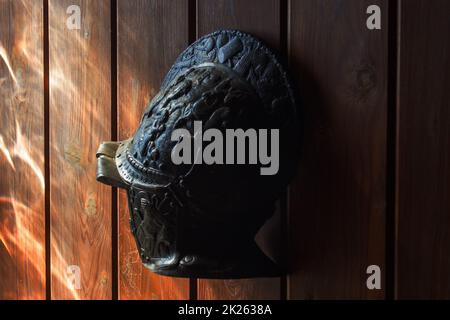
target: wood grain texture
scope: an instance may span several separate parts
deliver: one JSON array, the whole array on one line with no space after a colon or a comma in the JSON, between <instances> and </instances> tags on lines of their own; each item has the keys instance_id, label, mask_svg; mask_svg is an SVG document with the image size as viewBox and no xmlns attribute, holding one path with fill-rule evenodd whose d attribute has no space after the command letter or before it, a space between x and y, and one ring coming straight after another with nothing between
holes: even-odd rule
<instances>
[{"instance_id":1,"label":"wood grain texture","mask_svg":"<svg viewBox=\"0 0 450 320\"><path fill-rule=\"evenodd\" d=\"M280 6L278 0L251 0L247 1L231 0L221 0L215 1L197 0L197 38L219 29L236 29L250 33L262 40L274 49L280 49ZM265 279L221 280L212 280L198 279L198 299L280 299L280 278L267 278ZM279 248L280 212L269 221L258 235L259 244L263 244L265 251L272 255ZM275 241L266 241L270 239Z\"/></svg>"},{"instance_id":2,"label":"wood grain texture","mask_svg":"<svg viewBox=\"0 0 450 320\"><path fill-rule=\"evenodd\" d=\"M0 169L1 174L0 183L0 299L45 299L45 229L44 190L45 186L44 175L44 89L43 66L43 1L26 0L22 1L10 0L1 0L0 5Z\"/></svg>"},{"instance_id":3,"label":"wood grain texture","mask_svg":"<svg viewBox=\"0 0 450 320\"><path fill-rule=\"evenodd\" d=\"M443 0L410 0L401 2L401 29L398 105L398 114L397 197L398 201L397 224L398 231L397 254L397 298L402 299L450 299L450 131L450 37L450 2Z\"/></svg>"},{"instance_id":4,"label":"wood grain texture","mask_svg":"<svg viewBox=\"0 0 450 320\"><path fill-rule=\"evenodd\" d=\"M144 109L158 91L163 78L177 57L188 44L188 0L171 1L161 0L134 0L132 1L118 1L118 129L119 139L126 139L133 135L138 125ZM125 191L120 190L119 197L119 279L120 299L189 299L189 280L159 276L153 273L142 265L134 238L131 233L129 223L129 210Z\"/></svg>"},{"instance_id":5,"label":"wood grain texture","mask_svg":"<svg viewBox=\"0 0 450 320\"><path fill-rule=\"evenodd\" d=\"M111 299L111 269L111 188L96 182L96 150L101 142L110 139L111 131L111 96L110 1L105 0L87 1L61 0L49 0L49 33L50 147L50 159L51 245L51 290L53 299ZM66 25L67 18L66 9L71 5L79 5L81 10L81 30L69 30ZM80 267L81 289L76 289L70 282L77 284L68 267L74 265Z\"/></svg>"},{"instance_id":6,"label":"wood grain texture","mask_svg":"<svg viewBox=\"0 0 450 320\"><path fill-rule=\"evenodd\" d=\"M297 177L290 189L290 238L288 251L291 268L288 297L292 299L327 299L384 298L386 186L387 74L388 13L387 0L369 1L352 0L338 1L316 0L297 0L290 3L290 26L289 53L292 73L296 76L303 104L304 134L303 148ZM366 268L371 264L379 265L382 272L382 290L368 290L366 286ZM371 31L366 28L367 7L373 4L380 5L382 12L382 30Z\"/></svg>"}]
</instances>

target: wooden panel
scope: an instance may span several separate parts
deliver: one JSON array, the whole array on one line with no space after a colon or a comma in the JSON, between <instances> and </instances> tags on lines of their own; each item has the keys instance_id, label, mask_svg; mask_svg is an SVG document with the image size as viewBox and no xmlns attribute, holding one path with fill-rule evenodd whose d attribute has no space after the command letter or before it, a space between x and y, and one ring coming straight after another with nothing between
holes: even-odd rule
<instances>
[{"instance_id":1,"label":"wooden panel","mask_svg":"<svg viewBox=\"0 0 450 320\"><path fill-rule=\"evenodd\" d=\"M316 0L291 1L290 12L290 55L291 69L297 77L304 105L304 140L298 175L290 190L290 245L288 249L292 269L289 279L289 295L290 299L384 298L386 186L387 71L388 10L386 1L368 1L352 0L338 1ZM369 31L366 27L367 7L373 4L380 5L382 12L382 30ZM368 290L366 286L366 268L371 264L379 265L382 272L382 290Z\"/></svg>"},{"instance_id":2,"label":"wooden panel","mask_svg":"<svg viewBox=\"0 0 450 320\"><path fill-rule=\"evenodd\" d=\"M398 122L398 181L398 237L397 296L401 299L450 299L450 214L450 92L449 88L450 76L450 2L445 0L413 0L401 2L401 27Z\"/></svg>"},{"instance_id":3,"label":"wooden panel","mask_svg":"<svg viewBox=\"0 0 450 320\"><path fill-rule=\"evenodd\" d=\"M111 299L111 251L111 188L96 182L96 163L95 152L100 142L111 139L111 112L110 1L104 0L89 1L61 0L49 0L49 28L50 142L51 260L52 299ZM66 26L66 9L71 5L79 5L81 10L81 30L69 30ZM71 273L70 265L79 266L82 286L78 289L68 283L68 279L77 284Z\"/></svg>"},{"instance_id":4,"label":"wooden panel","mask_svg":"<svg viewBox=\"0 0 450 320\"><path fill-rule=\"evenodd\" d=\"M275 49L280 49L280 23L279 19L280 13L279 0L251 0L247 1L231 0L219 0L217 1L197 0L197 37L201 36L219 29L236 29L250 33L263 40L270 46ZM223 280L198 280L198 299L280 299L280 278L268 278L263 279ZM278 216L269 221L258 236L260 243L273 236L275 230L278 234L274 236L279 240L279 230L280 212L277 212ZM272 248L264 248L270 251L279 251ZM270 243L275 248L279 243L274 244Z\"/></svg>"},{"instance_id":5,"label":"wooden panel","mask_svg":"<svg viewBox=\"0 0 450 320\"><path fill-rule=\"evenodd\" d=\"M161 0L134 0L132 1L118 1L118 128L119 139L125 139L133 135L138 125L144 109L154 95L158 92L161 81L176 58L188 44L188 0L171 1ZM129 226L129 211L125 191L119 191L119 277L120 299L189 299L189 280L159 276L146 269L141 263L137 248Z\"/></svg>"},{"instance_id":6,"label":"wooden panel","mask_svg":"<svg viewBox=\"0 0 450 320\"><path fill-rule=\"evenodd\" d=\"M0 171L2 175L0 182L0 299L45 299L45 227L44 196L45 181L44 176L44 89L43 66L43 1L26 0L22 1L4 0L0 2L0 108L1 112L0 125Z\"/></svg>"}]
</instances>

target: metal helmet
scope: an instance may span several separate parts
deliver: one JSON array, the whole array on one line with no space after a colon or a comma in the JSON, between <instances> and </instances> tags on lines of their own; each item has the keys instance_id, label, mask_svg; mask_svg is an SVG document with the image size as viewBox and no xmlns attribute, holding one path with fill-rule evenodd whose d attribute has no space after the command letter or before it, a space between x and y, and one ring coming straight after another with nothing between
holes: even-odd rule
<instances>
[{"instance_id":1,"label":"metal helmet","mask_svg":"<svg viewBox=\"0 0 450 320\"><path fill-rule=\"evenodd\" d=\"M130 213L130 224L144 265L159 274L178 277L229 278L275 276L280 274L276 264L259 249L254 240L255 235L265 221L273 215L275 202L288 183L296 164L296 149L298 145L298 125L295 99L285 72L272 52L259 41L249 35L238 31L222 30L205 36L194 43L183 52L169 71L159 91L146 109L134 137L124 141L102 143L97 153L97 181L127 189ZM261 175L263 163L250 161L250 152L263 147L251 142L251 133L261 134L258 139L267 138L272 131L278 131L278 141L271 141L270 150L278 148L279 164L275 175ZM202 161L202 151L218 141L217 135L226 136L231 131L245 133L244 149L224 147L216 148L213 153L215 161ZM180 146L195 145L198 137L197 123L201 123L201 133L213 128L215 136L200 140L196 148L181 150ZM225 159L232 160L243 150L246 154L244 163L227 165ZM180 164L173 161L174 152L179 152L183 158L191 160ZM191 149L191 154L183 154Z\"/></svg>"}]
</instances>

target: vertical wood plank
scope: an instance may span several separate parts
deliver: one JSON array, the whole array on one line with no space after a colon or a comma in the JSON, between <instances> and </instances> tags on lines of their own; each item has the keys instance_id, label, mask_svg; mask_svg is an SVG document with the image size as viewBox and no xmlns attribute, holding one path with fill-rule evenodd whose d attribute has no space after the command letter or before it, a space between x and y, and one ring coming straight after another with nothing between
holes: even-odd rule
<instances>
[{"instance_id":1,"label":"vertical wood plank","mask_svg":"<svg viewBox=\"0 0 450 320\"><path fill-rule=\"evenodd\" d=\"M397 213L397 261L397 298L402 299L450 299L450 293L450 214L450 92L449 88L450 76L450 2L443 0L414 0L401 2L400 57L398 104L398 113L397 198L398 202Z\"/></svg>"},{"instance_id":2,"label":"vertical wood plank","mask_svg":"<svg viewBox=\"0 0 450 320\"><path fill-rule=\"evenodd\" d=\"M262 40L274 49L280 49L280 5L278 0L251 0L247 1L231 0L219 0L215 1L201 0L197 0L197 38L201 36L219 29L237 29L254 35ZM198 299L280 299L280 278L261 278L259 279L225 280L212 280L198 279ZM280 231L279 223L280 217L275 215L263 228L258 238L265 239L269 237L269 232ZM275 237L279 237L279 233Z\"/></svg>"},{"instance_id":3,"label":"vertical wood plank","mask_svg":"<svg viewBox=\"0 0 450 320\"><path fill-rule=\"evenodd\" d=\"M126 139L133 135L138 125L144 109L158 91L163 78L177 57L188 44L188 0L171 1L161 0L133 0L131 1L118 1L118 126L119 139ZM189 299L189 280L173 278L156 275L142 265L134 238L131 233L129 223L129 212L126 193L120 189L119 196L119 277L120 299Z\"/></svg>"},{"instance_id":4,"label":"vertical wood plank","mask_svg":"<svg viewBox=\"0 0 450 320\"><path fill-rule=\"evenodd\" d=\"M388 8L386 0L367 1L353 0L337 1L315 0L290 1L290 28L289 51L292 73L296 74L301 96L303 100L304 140L298 175L290 190L290 234L289 249L291 268L289 279L289 299L311 299L384 298L386 186L386 156L387 106ZM368 290L366 286L366 268L374 264L382 269L382 290ZM371 31L366 28L367 7L374 4L379 5L382 12L382 29Z\"/></svg>"},{"instance_id":5,"label":"vertical wood plank","mask_svg":"<svg viewBox=\"0 0 450 320\"><path fill-rule=\"evenodd\" d=\"M0 299L45 299L45 228L44 191L45 187L44 170L44 87L43 64L43 1L26 0L22 1L4 0L0 3L0 170L2 174L0 181Z\"/></svg>"},{"instance_id":6,"label":"vertical wood plank","mask_svg":"<svg viewBox=\"0 0 450 320\"><path fill-rule=\"evenodd\" d=\"M52 299L111 299L111 293L111 206L111 188L96 182L96 163L95 152L100 142L110 139L111 107L110 1L105 0L89 1L85 0L49 0L49 52L50 120L50 179L51 225L51 263ZM69 30L65 24L69 15L65 12L70 5L78 5L81 10L81 30ZM80 289L76 288L76 270L68 267L72 265L80 268Z\"/></svg>"}]
</instances>

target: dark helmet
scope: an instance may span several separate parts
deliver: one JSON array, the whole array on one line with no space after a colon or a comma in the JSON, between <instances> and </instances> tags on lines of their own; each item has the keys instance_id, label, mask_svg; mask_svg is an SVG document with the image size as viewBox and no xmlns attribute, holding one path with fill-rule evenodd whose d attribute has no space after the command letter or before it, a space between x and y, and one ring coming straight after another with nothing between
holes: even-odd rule
<instances>
[{"instance_id":1,"label":"dark helmet","mask_svg":"<svg viewBox=\"0 0 450 320\"><path fill-rule=\"evenodd\" d=\"M182 53L168 73L158 93L146 109L134 137L122 142L104 142L97 151L97 181L127 189L131 217L130 224L144 265L159 274L182 277L231 278L278 275L278 270L275 264L263 254L254 241L255 234L274 211L274 203L288 183L295 167L298 142L298 129L295 99L285 73L275 57L262 43L249 35L236 31L219 31L205 36L190 46ZM278 129L279 141L271 142L270 149L279 148L279 168L274 175L261 175L262 163L224 164L226 160L209 163L198 161L203 151L213 140L200 142L200 149L193 148L188 163L176 164L173 160L173 154L183 144L189 144L196 139L196 125L201 120L202 131L213 129L225 136L231 128L245 133L252 128L258 134L262 128L269 133ZM231 153L234 157L239 150L227 148L214 151L224 159ZM256 147L247 143L244 150L250 159L249 152ZM186 133L174 140L174 133L179 129Z\"/></svg>"}]
</instances>

